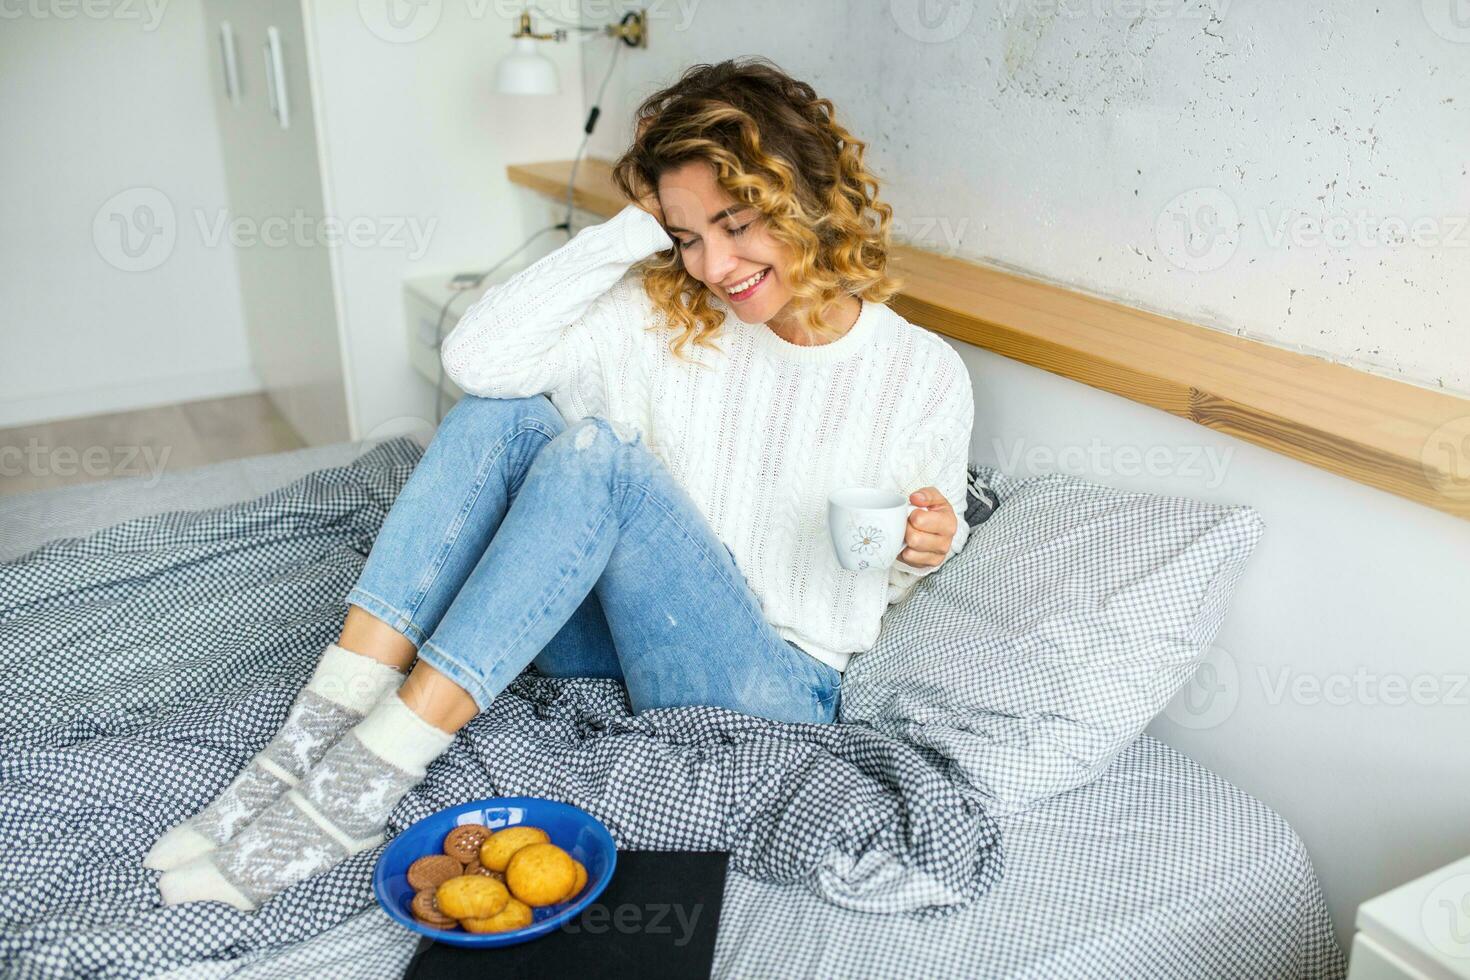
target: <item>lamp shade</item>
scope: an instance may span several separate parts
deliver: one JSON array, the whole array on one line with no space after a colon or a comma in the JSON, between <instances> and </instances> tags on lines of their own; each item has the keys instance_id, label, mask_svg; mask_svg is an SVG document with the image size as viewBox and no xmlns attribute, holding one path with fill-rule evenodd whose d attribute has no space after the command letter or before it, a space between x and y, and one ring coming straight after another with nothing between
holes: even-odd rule
<instances>
[{"instance_id":1,"label":"lamp shade","mask_svg":"<svg viewBox=\"0 0 1470 980\"><path fill-rule=\"evenodd\" d=\"M504 94L535 95L554 95L560 93L559 76L555 66L550 60L539 53L534 39L523 37L515 40L515 50L501 59L497 67L496 86L498 92Z\"/></svg>"}]
</instances>

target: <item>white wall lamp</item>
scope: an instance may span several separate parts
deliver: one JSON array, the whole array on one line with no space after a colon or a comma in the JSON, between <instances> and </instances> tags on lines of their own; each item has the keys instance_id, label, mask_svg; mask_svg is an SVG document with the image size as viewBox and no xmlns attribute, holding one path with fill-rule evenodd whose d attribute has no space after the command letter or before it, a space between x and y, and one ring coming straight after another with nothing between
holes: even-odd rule
<instances>
[{"instance_id":1,"label":"white wall lamp","mask_svg":"<svg viewBox=\"0 0 1470 980\"><path fill-rule=\"evenodd\" d=\"M646 10L628 11L619 22L598 27L562 21L529 3L521 13L517 31L511 36L515 43L512 53L502 58L497 67L496 84L498 93L514 95L554 95L560 93L559 75L553 62L539 52L537 41L564 42L568 37L568 29L584 33L584 40L596 35L622 40L623 45L635 48L647 48L648 42ZM534 8L546 20L566 25L547 33L537 33L532 29L531 12Z\"/></svg>"},{"instance_id":2,"label":"white wall lamp","mask_svg":"<svg viewBox=\"0 0 1470 980\"><path fill-rule=\"evenodd\" d=\"M523 250L540 234L547 231L563 231L569 240L573 235L574 193L577 170L600 113L600 101L617 62L617 56L623 47L648 48L647 11L642 9L626 12L618 23L594 27L559 20L532 4L527 4L520 15L513 52L500 60L496 72L496 92L508 95L555 95L560 93L559 75L553 62L539 53L537 41L563 42L569 37L567 28L580 32L579 40L591 40L599 36L614 39L611 57L585 124L581 143L574 157L567 185L565 219L538 232L484 272L457 274L450 283L451 293L441 308L435 331L434 347L437 351L442 343L446 319L456 298L478 287L508 260ZM548 20L566 25L548 34L537 34L532 29L530 13L533 9ZM444 416L441 404L445 388L442 358L435 394L436 425Z\"/></svg>"}]
</instances>

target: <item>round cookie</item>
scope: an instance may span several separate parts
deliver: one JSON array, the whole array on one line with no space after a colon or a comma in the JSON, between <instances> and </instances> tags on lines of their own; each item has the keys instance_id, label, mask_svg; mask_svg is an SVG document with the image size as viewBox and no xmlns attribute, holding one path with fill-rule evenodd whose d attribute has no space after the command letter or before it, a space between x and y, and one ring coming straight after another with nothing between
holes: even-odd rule
<instances>
[{"instance_id":1,"label":"round cookie","mask_svg":"<svg viewBox=\"0 0 1470 980\"><path fill-rule=\"evenodd\" d=\"M445 914L438 908L435 898L435 891L431 889L424 889L417 892L412 900L410 909L414 919L432 928L441 929L454 929L458 922L453 918Z\"/></svg>"},{"instance_id":2,"label":"round cookie","mask_svg":"<svg viewBox=\"0 0 1470 980\"><path fill-rule=\"evenodd\" d=\"M549 842L549 835L542 829L526 825L519 825L502 829L492 834L479 849L479 859L482 865L494 871L505 871L512 856L520 849L528 845Z\"/></svg>"},{"instance_id":3,"label":"round cookie","mask_svg":"<svg viewBox=\"0 0 1470 980\"><path fill-rule=\"evenodd\" d=\"M482 875L504 881L504 876L503 872L497 872L483 866L477 857L465 866L463 873L467 875Z\"/></svg>"},{"instance_id":4,"label":"round cookie","mask_svg":"<svg viewBox=\"0 0 1470 980\"><path fill-rule=\"evenodd\" d=\"M511 898L504 909L496 915L488 918L467 918L461 921L461 925L469 932L484 933L505 932L529 926L533 920L533 913L530 907L515 898Z\"/></svg>"},{"instance_id":5,"label":"round cookie","mask_svg":"<svg viewBox=\"0 0 1470 980\"><path fill-rule=\"evenodd\" d=\"M520 848L512 856L506 870L506 885L514 896L533 908L558 903L568 896L577 880L576 863L564 850L551 843L533 843Z\"/></svg>"},{"instance_id":6,"label":"round cookie","mask_svg":"<svg viewBox=\"0 0 1470 980\"><path fill-rule=\"evenodd\" d=\"M464 864L477 857L481 846L485 840L491 836L491 832L486 826L475 824L465 824L457 827L448 833L444 841L443 848L445 854Z\"/></svg>"},{"instance_id":7,"label":"round cookie","mask_svg":"<svg viewBox=\"0 0 1470 980\"><path fill-rule=\"evenodd\" d=\"M587 884L588 875L584 865L574 859L573 863L575 867L576 877L573 885L569 893L560 900L564 902L574 900L581 892Z\"/></svg>"},{"instance_id":8,"label":"round cookie","mask_svg":"<svg viewBox=\"0 0 1470 980\"><path fill-rule=\"evenodd\" d=\"M459 861L444 854L436 854L419 858L410 865L407 872L407 878L410 885L416 892L435 889L443 882L464 873L463 867Z\"/></svg>"},{"instance_id":9,"label":"round cookie","mask_svg":"<svg viewBox=\"0 0 1470 980\"><path fill-rule=\"evenodd\" d=\"M438 886L435 896L440 911L456 919L492 917L502 911L510 900L506 885L495 879L482 876L462 875L451 879Z\"/></svg>"}]
</instances>

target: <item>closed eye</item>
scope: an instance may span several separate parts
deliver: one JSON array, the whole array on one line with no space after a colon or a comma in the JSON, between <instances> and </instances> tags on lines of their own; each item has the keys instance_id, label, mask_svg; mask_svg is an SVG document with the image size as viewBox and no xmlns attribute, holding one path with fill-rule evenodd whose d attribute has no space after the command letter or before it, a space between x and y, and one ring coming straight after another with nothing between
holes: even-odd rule
<instances>
[{"instance_id":1,"label":"closed eye","mask_svg":"<svg viewBox=\"0 0 1470 980\"><path fill-rule=\"evenodd\" d=\"M733 237L738 237L744 234L755 222L751 221L741 226L729 230L728 233ZM692 247L700 241L697 237L688 241L678 240L676 238L676 243L681 250L684 250Z\"/></svg>"}]
</instances>

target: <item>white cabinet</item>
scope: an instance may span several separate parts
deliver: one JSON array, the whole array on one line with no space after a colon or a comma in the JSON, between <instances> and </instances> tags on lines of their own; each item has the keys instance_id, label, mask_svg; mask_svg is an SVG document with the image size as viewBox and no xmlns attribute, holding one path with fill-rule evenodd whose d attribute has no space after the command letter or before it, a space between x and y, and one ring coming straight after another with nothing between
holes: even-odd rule
<instances>
[{"instance_id":1,"label":"white cabinet","mask_svg":"<svg viewBox=\"0 0 1470 980\"><path fill-rule=\"evenodd\" d=\"M411 365L417 373L432 384L439 383L441 370L439 346L457 324L460 318L489 288L488 282L473 290L456 291L449 286L451 275L436 275L411 279L404 281L404 297L407 333L407 346ZM441 407L453 404L464 393L447 377L443 379Z\"/></svg>"},{"instance_id":2,"label":"white cabinet","mask_svg":"<svg viewBox=\"0 0 1470 980\"><path fill-rule=\"evenodd\" d=\"M1350 957L1348 980L1470 980L1470 856L1368 901L1359 906L1356 933Z\"/></svg>"},{"instance_id":3,"label":"white cabinet","mask_svg":"<svg viewBox=\"0 0 1470 980\"><path fill-rule=\"evenodd\" d=\"M410 363L415 371L432 385L441 381L441 369L439 347L467 310L491 288L507 280L531 263L523 261L509 261L473 290L457 290L451 286L452 276L447 274L411 278L404 281L405 322ZM448 378L443 378L441 406L445 411L465 393Z\"/></svg>"},{"instance_id":4,"label":"white cabinet","mask_svg":"<svg viewBox=\"0 0 1470 980\"><path fill-rule=\"evenodd\" d=\"M233 246L237 261L246 325L253 362L271 400L308 444L317 445L351 438L331 241L334 224L327 219L301 0L205 0L206 43L211 65L230 204L228 215L201 215L202 232L220 236L221 247Z\"/></svg>"}]
</instances>

